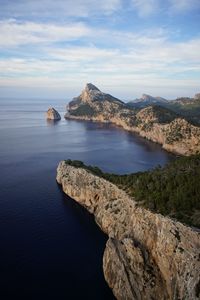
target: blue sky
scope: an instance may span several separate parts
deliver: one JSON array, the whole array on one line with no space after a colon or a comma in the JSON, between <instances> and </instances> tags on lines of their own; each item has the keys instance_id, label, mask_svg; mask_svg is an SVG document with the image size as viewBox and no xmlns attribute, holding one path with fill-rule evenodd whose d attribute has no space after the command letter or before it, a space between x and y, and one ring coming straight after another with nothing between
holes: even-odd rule
<instances>
[{"instance_id":1,"label":"blue sky","mask_svg":"<svg viewBox=\"0 0 200 300\"><path fill-rule=\"evenodd\" d=\"M162 96L171 99L180 96L191 96L200 91L200 0L98 0L0 0L0 97L12 97L69 98L80 93L86 83L91 82L98 86L103 91L108 92L124 100L139 97L143 93Z\"/></svg>"}]
</instances>

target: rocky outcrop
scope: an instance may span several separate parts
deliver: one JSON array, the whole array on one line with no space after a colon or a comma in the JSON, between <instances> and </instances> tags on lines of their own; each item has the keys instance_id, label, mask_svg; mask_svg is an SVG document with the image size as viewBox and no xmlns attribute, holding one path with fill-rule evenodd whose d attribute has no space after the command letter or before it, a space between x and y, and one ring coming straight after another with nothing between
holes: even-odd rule
<instances>
[{"instance_id":1,"label":"rocky outcrop","mask_svg":"<svg viewBox=\"0 0 200 300\"><path fill-rule=\"evenodd\" d=\"M149 211L137 206L133 199L124 192L111 183L99 177L93 175L84 169L74 167L67 165L65 161L59 163L57 171L57 182L62 185L63 191L82 205L87 208L89 212L94 214L96 222L100 227L109 237L104 254L103 261L103 267L105 278L117 299L123 300L135 299L139 300L148 299L162 300L167 299L194 299L200 299L200 237L198 233L180 223Z\"/></svg>"},{"instance_id":2,"label":"rocky outcrop","mask_svg":"<svg viewBox=\"0 0 200 300\"><path fill-rule=\"evenodd\" d=\"M99 90L96 86L90 83L87 83L84 90L81 93L78 97L73 98L73 100L68 104L67 109L68 111L72 111L76 109L82 104L87 104L92 105L94 102L95 104L94 105L100 102L112 102L119 105L123 105L123 102L120 100L114 97L109 94L104 93Z\"/></svg>"},{"instance_id":3,"label":"rocky outcrop","mask_svg":"<svg viewBox=\"0 0 200 300\"><path fill-rule=\"evenodd\" d=\"M194 99L196 100L200 100L200 93L196 93L198 94L195 94Z\"/></svg>"},{"instance_id":4,"label":"rocky outcrop","mask_svg":"<svg viewBox=\"0 0 200 300\"><path fill-rule=\"evenodd\" d=\"M47 112L46 113L46 119L51 120L60 120L61 118L60 114L53 108L49 108Z\"/></svg>"},{"instance_id":5,"label":"rocky outcrop","mask_svg":"<svg viewBox=\"0 0 200 300\"><path fill-rule=\"evenodd\" d=\"M175 113L168 109L160 106L149 106L138 111L130 108L121 101L109 95L103 93L93 85L88 84L79 97L70 102L68 106L68 112L65 116L66 119L74 119L89 120L103 122L110 122L122 127L126 130L138 133L139 135L152 141L161 144L163 148L171 152L183 155L190 155L200 152L200 128L193 125Z\"/></svg>"}]
</instances>

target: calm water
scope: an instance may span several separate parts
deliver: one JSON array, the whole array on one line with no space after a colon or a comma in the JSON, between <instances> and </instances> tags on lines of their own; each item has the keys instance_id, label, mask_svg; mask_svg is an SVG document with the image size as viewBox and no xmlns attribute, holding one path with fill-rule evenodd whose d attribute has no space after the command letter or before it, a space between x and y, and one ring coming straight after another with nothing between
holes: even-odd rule
<instances>
[{"instance_id":1,"label":"calm water","mask_svg":"<svg viewBox=\"0 0 200 300\"><path fill-rule=\"evenodd\" d=\"M159 164L163 165L173 157L156 145L112 126L99 124L63 120L57 123L52 123L45 120L44 113L49 106L53 106L64 115L66 101L30 100L6 100L0 99L0 272L1 278L0 299L15 299L20 297L24 299L114 299L111 292L104 281L102 269L102 258L106 237L97 227L91 215L71 199L64 195L55 180L58 161L69 158L82 160L86 163L97 165L106 171L120 173L146 170Z\"/></svg>"}]
</instances>

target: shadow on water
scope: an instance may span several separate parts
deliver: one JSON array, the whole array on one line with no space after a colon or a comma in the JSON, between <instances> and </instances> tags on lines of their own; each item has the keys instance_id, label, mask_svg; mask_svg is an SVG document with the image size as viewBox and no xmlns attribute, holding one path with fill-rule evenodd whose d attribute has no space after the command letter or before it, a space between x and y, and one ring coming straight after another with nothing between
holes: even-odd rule
<instances>
[{"instance_id":1,"label":"shadow on water","mask_svg":"<svg viewBox=\"0 0 200 300\"><path fill-rule=\"evenodd\" d=\"M70 222L71 230L72 236L67 240L70 240L72 244L72 248L68 247L68 256L70 252L72 257L76 256L76 261L72 260L74 264L70 265L68 261L68 268L74 271L70 273L74 280L67 285L74 288L68 288L69 295L72 294L74 299L81 299L83 294L88 299L108 299L115 299L104 278L102 270L103 255L106 242L108 239L107 235L103 233L95 222L94 216L87 211L87 210L74 200L68 196L64 194L60 185L57 185L61 198L61 202L68 218L70 216L75 219L75 224L71 219ZM79 280L79 289L76 288L76 281ZM96 295L96 288L99 287L99 293Z\"/></svg>"},{"instance_id":2,"label":"shadow on water","mask_svg":"<svg viewBox=\"0 0 200 300\"><path fill-rule=\"evenodd\" d=\"M172 159L176 155L168 153L166 150L162 149L162 146L159 144L151 141L142 137L137 133L124 130L123 128L114 124L110 123L105 123L89 121L79 120L68 120L71 122L78 122L82 123L87 132L101 130L106 131L110 134L111 132L119 134L124 138L130 143L135 144L146 150L148 152L154 152L158 151L164 152L169 154L170 157L170 154Z\"/></svg>"},{"instance_id":3,"label":"shadow on water","mask_svg":"<svg viewBox=\"0 0 200 300\"><path fill-rule=\"evenodd\" d=\"M15 193L8 203L9 209L3 219L1 237L1 253L0 255L1 267L0 273L1 277L1 282L0 299L10 300L15 298L36 300L45 299L71 299L76 300L83 299L112 300L114 296L104 280L102 269L102 259L107 237L98 227L94 220L94 217L88 211L62 192L61 186L56 183L54 170L41 171L40 178L35 172L24 177L13 189ZM1 197L5 198L8 194L4 191ZM43 178L43 182L39 181Z\"/></svg>"}]
</instances>

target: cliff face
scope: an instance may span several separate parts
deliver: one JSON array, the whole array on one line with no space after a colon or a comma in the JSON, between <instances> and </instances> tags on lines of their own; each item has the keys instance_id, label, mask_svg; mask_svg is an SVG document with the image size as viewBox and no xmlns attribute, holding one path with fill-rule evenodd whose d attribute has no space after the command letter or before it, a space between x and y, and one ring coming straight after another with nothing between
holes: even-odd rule
<instances>
[{"instance_id":1,"label":"cliff face","mask_svg":"<svg viewBox=\"0 0 200 300\"><path fill-rule=\"evenodd\" d=\"M66 119L76 119L97 121L104 122L111 122L116 125L121 126L125 129L133 132L137 132L141 136L160 144L165 149L172 152L184 155L188 155L195 154L200 151L200 128L192 125L184 119L180 117L175 113L165 108L157 106L151 106L144 108L139 111L130 108L121 101L107 94L102 93L99 89L90 84L88 84L79 97L73 99L68 106L68 112L65 116Z\"/></svg>"},{"instance_id":2,"label":"cliff face","mask_svg":"<svg viewBox=\"0 0 200 300\"><path fill-rule=\"evenodd\" d=\"M57 182L61 184L64 192L85 207L94 214L96 222L100 227L109 237L104 254L103 261L103 266L105 278L117 299L195 299L200 299L200 235L178 222L173 221L160 215L151 213L147 210L137 207L136 203L125 192L103 179L93 175L89 172L83 169L73 167L68 165L63 161L59 165L57 171Z\"/></svg>"}]
</instances>

